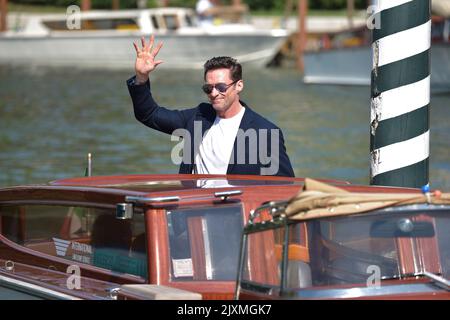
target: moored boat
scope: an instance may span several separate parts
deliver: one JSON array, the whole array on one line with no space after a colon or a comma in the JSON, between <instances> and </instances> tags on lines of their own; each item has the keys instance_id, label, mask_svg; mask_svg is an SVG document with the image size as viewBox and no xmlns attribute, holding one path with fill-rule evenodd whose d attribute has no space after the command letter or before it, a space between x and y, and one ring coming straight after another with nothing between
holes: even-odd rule
<instances>
[{"instance_id":1,"label":"moored boat","mask_svg":"<svg viewBox=\"0 0 450 320\"><path fill-rule=\"evenodd\" d=\"M30 15L24 27L17 30L10 30L0 35L0 63L7 64L81 67L102 68L132 68L135 56L132 43L142 36L155 35L158 41L164 42L165 47L160 56L166 68L202 68L204 62L214 56L233 56L243 63L261 66L268 64L278 51L288 32L283 29L259 30L247 23L225 23L204 28L199 25L194 10L186 8L159 8L157 9L110 11L89 11L68 15L64 14Z\"/></svg>"},{"instance_id":2,"label":"moored boat","mask_svg":"<svg viewBox=\"0 0 450 320\"><path fill-rule=\"evenodd\" d=\"M372 49L370 45L370 32L365 25L363 28L334 33L318 35L316 40L311 42L311 46L320 42L320 44L313 49L309 50L304 53L304 61L305 67L303 81L310 84L364 85L366 86L371 84L371 73L373 64L372 59ZM446 92L450 91L450 41L449 35L450 29L450 19L436 16L432 18L431 33L430 66L431 76L430 80L432 92Z\"/></svg>"}]
</instances>

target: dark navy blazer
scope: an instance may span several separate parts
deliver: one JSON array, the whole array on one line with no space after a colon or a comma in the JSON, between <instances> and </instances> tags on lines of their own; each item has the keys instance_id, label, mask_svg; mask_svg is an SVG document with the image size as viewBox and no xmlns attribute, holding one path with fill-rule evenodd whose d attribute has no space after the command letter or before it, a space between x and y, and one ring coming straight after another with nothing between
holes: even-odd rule
<instances>
[{"instance_id":1,"label":"dark navy blazer","mask_svg":"<svg viewBox=\"0 0 450 320\"><path fill-rule=\"evenodd\" d=\"M172 110L159 106L154 100L151 93L149 80L146 84L140 85L134 85L135 77L127 80L128 89L132 99L136 119L147 126L157 130L171 135L176 129L184 129L188 131L191 137L194 137L194 121L200 121L202 125L202 137L215 121L216 113L211 104L203 103L194 108L181 110ZM278 166L278 172L273 175L294 177L294 172L284 144L284 140L282 132L279 128L269 121L249 108L246 104L241 101L241 103L246 109L239 128L243 130L254 129L257 133L259 129L267 129L264 135L257 134L257 143L251 146L250 143L245 143L245 162L237 161L243 157L237 153L243 150L241 149L237 150L237 139L235 140L233 150L234 160L228 165L227 174L257 175L261 175L261 168L270 168L271 164L267 160L261 161L258 150L252 150L249 148L259 148L261 138L267 138L267 150L261 152L269 158L271 154L271 130L279 130L279 143L277 143L279 157L274 161L279 161ZM192 173L194 168L194 158L195 152L191 152L190 157L190 161L183 161L180 166L179 173L186 174ZM189 150L194 150L194 138L189 139L191 144ZM188 141L185 140L184 150L186 150ZM258 156L254 159L255 151Z\"/></svg>"}]
</instances>

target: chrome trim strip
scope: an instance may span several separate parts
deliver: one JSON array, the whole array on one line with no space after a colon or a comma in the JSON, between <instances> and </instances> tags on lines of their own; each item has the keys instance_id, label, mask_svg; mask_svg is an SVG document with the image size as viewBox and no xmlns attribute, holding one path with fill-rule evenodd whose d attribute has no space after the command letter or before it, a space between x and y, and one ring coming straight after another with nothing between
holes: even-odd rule
<instances>
[{"instance_id":1,"label":"chrome trim strip","mask_svg":"<svg viewBox=\"0 0 450 320\"><path fill-rule=\"evenodd\" d=\"M141 197L131 196L126 196L125 199L126 202L139 203L158 202L167 202L180 201L180 197L178 196L155 197L151 198Z\"/></svg>"},{"instance_id":2,"label":"chrome trim strip","mask_svg":"<svg viewBox=\"0 0 450 320\"><path fill-rule=\"evenodd\" d=\"M429 278L446 287L447 290L450 290L450 281L445 278L435 274L425 271L424 270L422 274Z\"/></svg>"},{"instance_id":3,"label":"chrome trim strip","mask_svg":"<svg viewBox=\"0 0 450 320\"><path fill-rule=\"evenodd\" d=\"M208 227L206 219L203 218L201 221L202 223L202 231L204 242L205 255L206 271L206 276L207 280L212 280L213 278L212 258L211 255L210 240L208 234Z\"/></svg>"},{"instance_id":4,"label":"chrome trim strip","mask_svg":"<svg viewBox=\"0 0 450 320\"><path fill-rule=\"evenodd\" d=\"M282 297L291 298L321 299L326 298L363 298L369 296L374 296L391 295L402 294L425 293L437 292L436 287L428 282L424 284L412 284L392 285L388 285L377 287L365 287L341 289L325 289L309 290L305 289L297 290L293 289L285 291Z\"/></svg>"},{"instance_id":5,"label":"chrome trim strip","mask_svg":"<svg viewBox=\"0 0 450 320\"><path fill-rule=\"evenodd\" d=\"M318 289L286 289L281 295L277 292L274 292L273 289L260 284L247 281L241 281L241 290L253 291L271 296L276 295L283 299L337 299L360 298L375 296L383 296L401 294L428 293L436 293L445 289L437 290L435 285L431 283L409 284L376 286L372 287L342 288L344 289L320 289L320 287L315 287Z\"/></svg>"},{"instance_id":6,"label":"chrome trim strip","mask_svg":"<svg viewBox=\"0 0 450 320\"><path fill-rule=\"evenodd\" d=\"M49 289L36 285L19 280L10 278L0 275L0 285L3 285L8 288L18 290L22 292L27 293L41 297L52 299L67 300L83 300L77 297L65 294Z\"/></svg>"}]
</instances>

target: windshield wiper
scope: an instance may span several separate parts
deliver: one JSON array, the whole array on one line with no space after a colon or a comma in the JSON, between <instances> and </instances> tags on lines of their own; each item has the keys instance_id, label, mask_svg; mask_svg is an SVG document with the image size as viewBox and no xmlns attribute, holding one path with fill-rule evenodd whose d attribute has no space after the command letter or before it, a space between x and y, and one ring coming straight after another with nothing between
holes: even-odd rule
<instances>
[{"instance_id":1,"label":"windshield wiper","mask_svg":"<svg viewBox=\"0 0 450 320\"><path fill-rule=\"evenodd\" d=\"M441 285L445 287L445 289L450 291L450 281L445 278L430 272L424 271L416 275L422 275L426 277L431 279Z\"/></svg>"}]
</instances>

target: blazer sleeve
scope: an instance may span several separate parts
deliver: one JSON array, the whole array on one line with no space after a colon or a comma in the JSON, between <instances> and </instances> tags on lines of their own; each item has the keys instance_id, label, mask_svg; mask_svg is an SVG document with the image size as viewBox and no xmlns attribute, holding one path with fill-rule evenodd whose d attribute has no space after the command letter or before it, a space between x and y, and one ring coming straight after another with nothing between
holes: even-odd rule
<instances>
[{"instance_id":1,"label":"blazer sleeve","mask_svg":"<svg viewBox=\"0 0 450 320\"><path fill-rule=\"evenodd\" d=\"M280 128L279 134L280 132L279 155L279 160L280 158L279 166L279 170L277 174L277 176L295 177L295 175L288 155L286 149L283 134Z\"/></svg>"},{"instance_id":2,"label":"blazer sleeve","mask_svg":"<svg viewBox=\"0 0 450 320\"><path fill-rule=\"evenodd\" d=\"M281 129L271 124L264 129L268 131L268 135L263 135L258 139L266 138L265 147L258 143L258 154L261 167L261 175L269 175L289 177L295 177L295 175L285 146L284 137ZM261 156L267 154L268 158L261 159Z\"/></svg>"},{"instance_id":3,"label":"blazer sleeve","mask_svg":"<svg viewBox=\"0 0 450 320\"><path fill-rule=\"evenodd\" d=\"M147 81L145 84L139 85L134 84L135 76L127 80L127 85L132 101L136 119L145 125L149 127L168 134L172 134L174 130L181 128L186 128L188 120L194 114L196 109L176 110L172 110L159 106L153 98L151 92L150 81Z\"/></svg>"}]
</instances>

